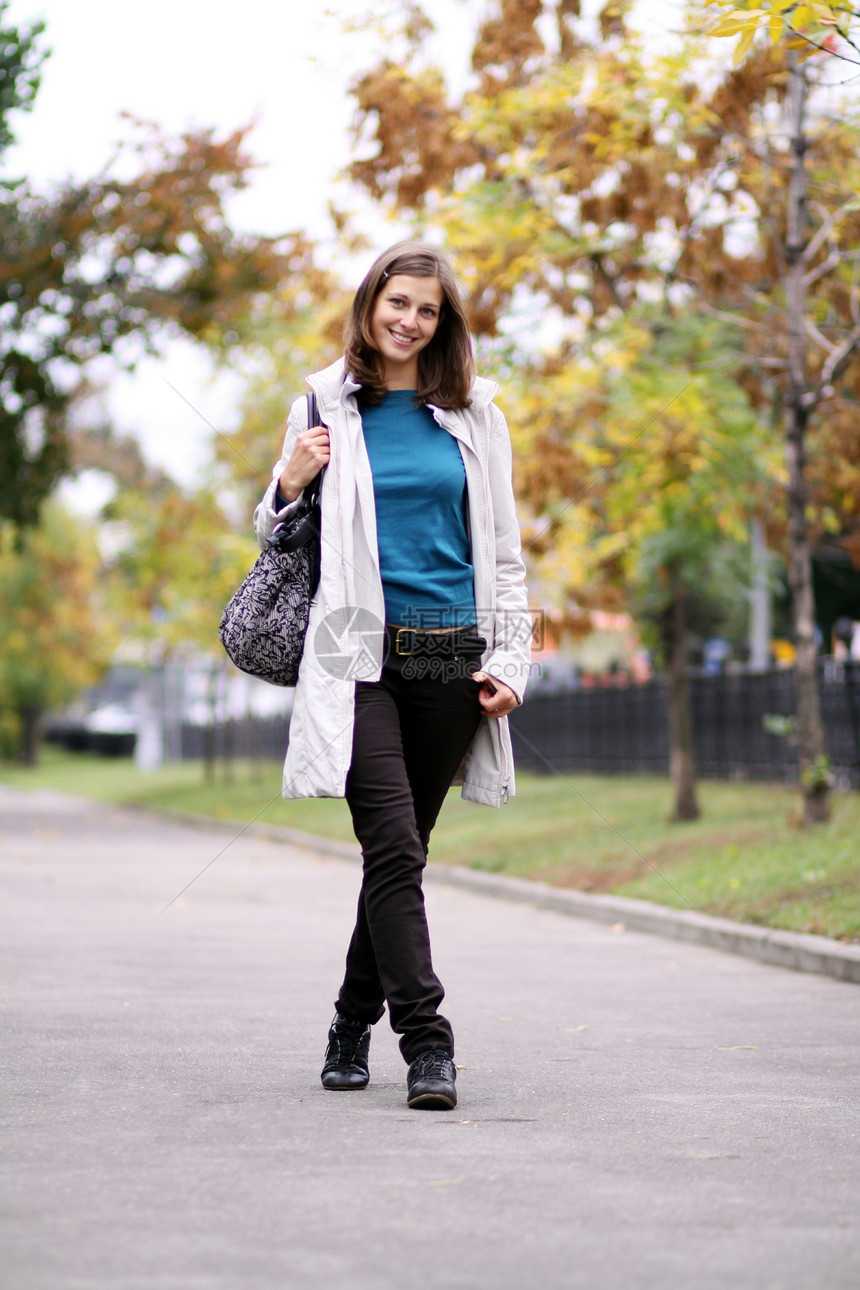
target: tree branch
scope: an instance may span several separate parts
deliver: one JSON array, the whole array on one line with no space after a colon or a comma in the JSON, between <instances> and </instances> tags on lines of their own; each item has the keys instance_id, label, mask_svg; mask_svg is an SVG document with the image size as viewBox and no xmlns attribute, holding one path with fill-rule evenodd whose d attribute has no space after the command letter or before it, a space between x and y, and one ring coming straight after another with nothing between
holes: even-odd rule
<instances>
[{"instance_id":1,"label":"tree branch","mask_svg":"<svg viewBox=\"0 0 860 1290\"><path fill-rule=\"evenodd\" d=\"M835 344L827 340L812 320L808 318L804 318L804 326L808 336L823 348L829 355L836 348Z\"/></svg>"},{"instance_id":2,"label":"tree branch","mask_svg":"<svg viewBox=\"0 0 860 1290\"><path fill-rule=\"evenodd\" d=\"M841 258L838 248L834 248L825 260L813 270L804 275L804 283L805 287L809 287L830 272L839 265Z\"/></svg>"},{"instance_id":3,"label":"tree branch","mask_svg":"<svg viewBox=\"0 0 860 1290\"><path fill-rule=\"evenodd\" d=\"M842 61L847 62L852 65L860 66L860 60L850 58L833 50L822 44L813 40L803 32L787 24L785 24L793 36L801 38L808 45ZM851 48L857 49L857 47L837 25L835 28Z\"/></svg>"},{"instance_id":4,"label":"tree branch","mask_svg":"<svg viewBox=\"0 0 860 1290\"><path fill-rule=\"evenodd\" d=\"M701 309L710 316L723 321L727 321L747 330L761 332L766 330L763 325L741 317L730 312L718 309L703 299L697 303Z\"/></svg>"},{"instance_id":5,"label":"tree branch","mask_svg":"<svg viewBox=\"0 0 860 1290\"><path fill-rule=\"evenodd\" d=\"M842 343L833 348L822 368L820 378L814 389L806 392L802 399L803 405L810 413L823 398L831 393L833 384L841 374L851 357L860 347L860 322L858 322Z\"/></svg>"},{"instance_id":6,"label":"tree branch","mask_svg":"<svg viewBox=\"0 0 860 1290\"><path fill-rule=\"evenodd\" d=\"M668 303L668 293L677 278L679 267L701 218L704 214L721 178L726 171L734 166L736 162L723 159L709 177L702 199L697 211L690 218L681 239L681 244L674 262L665 274L664 287L664 304Z\"/></svg>"},{"instance_id":7,"label":"tree branch","mask_svg":"<svg viewBox=\"0 0 860 1290\"><path fill-rule=\"evenodd\" d=\"M860 53L860 46L848 35L847 30L843 30L838 24L834 24L834 28L843 40L852 48L857 52ZM857 60L844 59L844 61L852 62L856 64Z\"/></svg>"},{"instance_id":8,"label":"tree branch","mask_svg":"<svg viewBox=\"0 0 860 1290\"><path fill-rule=\"evenodd\" d=\"M790 164L774 156L771 148L759 149L752 141L742 134L732 129L721 129L722 136L738 143L762 165L772 166L776 171L781 171L786 175L790 173Z\"/></svg>"},{"instance_id":9,"label":"tree branch","mask_svg":"<svg viewBox=\"0 0 860 1290\"><path fill-rule=\"evenodd\" d=\"M606 286L616 307L624 310L624 302L619 291L616 278L608 272L603 261L603 252L589 256L591 264Z\"/></svg>"},{"instance_id":10,"label":"tree branch","mask_svg":"<svg viewBox=\"0 0 860 1290\"><path fill-rule=\"evenodd\" d=\"M809 263L817 253L824 241L832 236L837 213L832 214L819 202L809 204L815 206L821 217L822 222L818 229L812 237L806 247L802 257L805 263Z\"/></svg>"},{"instance_id":11,"label":"tree branch","mask_svg":"<svg viewBox=\"0 0 860 1290\"><path fill-rule=\"evenodd\" d=\"M850 311L852 320L856 323L860 322L860 288L858 288L858 268L860 268L860 256L853 256L853 260L849 290Z\"/></svg>"},{"instance_id":12,"label":"tree branch","mask_svg":"<svg viewBox=\"0 0 860 1290\"><path fill-rule=\"evenodd\" d=\"M816 202L815 206L822 218L822 223L805 248L803 255L804 262L809 263L815 256L825 240L829 239L833 240L835 226L839 219L856 200L856 193L841 204L835 211L830 212L820 203Z\"/></svg>"}]
</instances>

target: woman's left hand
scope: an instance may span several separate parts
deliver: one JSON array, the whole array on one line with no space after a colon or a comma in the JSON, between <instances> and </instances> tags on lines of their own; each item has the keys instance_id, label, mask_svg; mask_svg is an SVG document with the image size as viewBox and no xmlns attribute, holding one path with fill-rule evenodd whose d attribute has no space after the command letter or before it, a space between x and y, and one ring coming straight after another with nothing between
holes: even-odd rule
<instances>
[{"instance_id":1,"label":"woman's left hand","mask_svg":"<svg viewBox=\"0 0 860 1290\"><path fill-rule=\"evenodd\" d=\"M519 701L516 695L509 687L482 671L476 671L472 676L472 680L480 684L479 701L483 714L489 717L499 718L506 715L519 705Z\"/></svg>"}]
</instances>

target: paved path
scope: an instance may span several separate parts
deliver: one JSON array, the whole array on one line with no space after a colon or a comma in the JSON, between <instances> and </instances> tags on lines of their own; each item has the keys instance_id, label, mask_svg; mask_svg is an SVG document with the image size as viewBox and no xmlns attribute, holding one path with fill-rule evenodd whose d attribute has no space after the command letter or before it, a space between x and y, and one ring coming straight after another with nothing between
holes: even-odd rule
<instances>
[{"instance_id":1,"label":"paved path","mask_svg":"<svg viewBox=\"0 0 860 1290\"><path fill-rule=\"evenodd\" d=\"M162 908L225 844L225 836L44 793L22 796L0 788L3 996L0 1286L5 1290L526 1290L735 1290L855 1290L860 1282L860 988L840 983L434 885L427 893L437 962L459 1040L460 1104L453 1114L410 1112L404 1104L404 1069L392 1033L382 1024L373 1035L371 1088L358 1094L325 1094L317 1078L357 885L357 866L258 839L236 841L167 913Z\"/></svg>"}]
</instances>

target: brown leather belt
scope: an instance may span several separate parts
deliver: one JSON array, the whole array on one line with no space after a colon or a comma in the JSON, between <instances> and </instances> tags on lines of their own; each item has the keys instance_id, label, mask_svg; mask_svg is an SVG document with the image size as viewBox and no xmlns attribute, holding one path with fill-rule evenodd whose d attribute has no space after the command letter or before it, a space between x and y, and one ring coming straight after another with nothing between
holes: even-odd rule
<instances>
[{"instance_id":1,"label":"brown leather belt","mask_svg":"<svg viewBox=\"0 0 860 1290\"><path fill-rule=\"evenodd\" d=\"M477 626L438 631L430 631L398 626L394 624L386 624L386 633L390 652L398 656L417 657L452 658L460 656L480 656L486 647L486 640L478 634Z\"/></svg>"}]
</instances>

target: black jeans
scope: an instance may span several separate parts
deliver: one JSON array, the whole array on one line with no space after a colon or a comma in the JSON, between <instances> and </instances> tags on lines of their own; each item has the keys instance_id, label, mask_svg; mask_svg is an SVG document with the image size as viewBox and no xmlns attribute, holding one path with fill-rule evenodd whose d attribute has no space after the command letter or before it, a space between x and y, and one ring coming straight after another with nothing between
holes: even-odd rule
<instances>
[{"instance_id":1,"label":"black jeans","mask_svg":"<svg viewBox=\"0 0 860 1290\"><path fill-rule=\"evenodd\" d=\"M379 682L357 682L352 763L346 783L346 796L363 856L363 877L354 932L348 949L345 976L335 1008L344 1016L373 1023L380 1019L387 1000L392 1028L401 1036L400 1049L407 1063L428 1049L444 1049L453 1056L454 1044L450 1023L437 1012L445 992L433 969L422 887L429 837L455 773L476 732L480 721L479 686L470 678L481 658L474 650L451 660L421 660L389 654Z\"/></svg>"}]
</instances>

